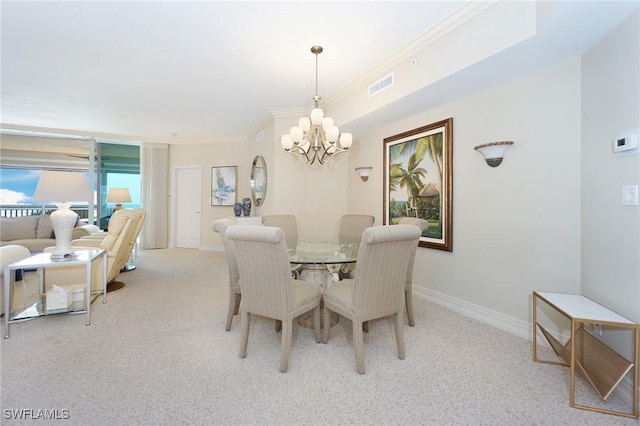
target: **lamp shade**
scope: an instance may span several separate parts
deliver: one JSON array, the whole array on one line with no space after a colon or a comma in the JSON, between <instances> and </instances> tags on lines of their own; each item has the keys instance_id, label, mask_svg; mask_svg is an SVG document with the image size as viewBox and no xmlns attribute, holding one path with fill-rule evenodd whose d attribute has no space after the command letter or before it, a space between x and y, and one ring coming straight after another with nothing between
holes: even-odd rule
<instances>
[{"instance_id":1,"label":"lamp shade","mask_svg":"<svg viewBox=\"0 0 640 426\"><path fill-rule=\"evenodd\" d=\"M73 201L84 202L88 202L91 198L91 193L84 174L76 172L54 171L43 171L38 182L33 199L34 201L67 202Z\"/></svg>"},{"instance_id":2,"label":"lamp shade","mask_svg":"<svg viewBox=\"0 0 640 426\"><path fill-rule=\"evenodd\" d=\"M130 192L128 188L110 188L107 193L106 202L109 203L114 203L119 204L126 203L130 203L131 199Z\"/></svg>"}]
</instances>

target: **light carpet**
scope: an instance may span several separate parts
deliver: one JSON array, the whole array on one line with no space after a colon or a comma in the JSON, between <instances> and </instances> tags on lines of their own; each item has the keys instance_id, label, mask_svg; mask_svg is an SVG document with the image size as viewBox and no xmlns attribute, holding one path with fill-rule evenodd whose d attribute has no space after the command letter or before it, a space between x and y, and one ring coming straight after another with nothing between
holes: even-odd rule
<instances>
[{"instance_id":1,"label":"light carpet","mask_svg":"<svg viewBox=\"0 0 640 426\"><path fill-rule=\"evenodd\" d=\"M414 297L416 326L405 328L406 360L397 359L392 320L374 320L365 336L366 375L355 373L350 321L343 319L331 329L328 345L315 343L312 329L295 326L289 372L279 373L280 334L275 331L273 320L252 318L247 358L239 359L240 320L234 317L231 332L224 331L228 292L228 275L224 253L181 249L143 250L135 260L138 269L119 275L127 285L121 290L108 294L108 303L93 302L91 326L84 326L85 315L56 315L11 325L11 338L1 342L1 385L2 424L137 425L277 425L282 424L447 425L639 425L638 420L569 408L569 369L533 362L530 342ZM47 409L66 420L16 420L14 415L31 410L31 418ZM593 391L580 383L578 393L591 402Z\"/></svg>"}]
</instances>

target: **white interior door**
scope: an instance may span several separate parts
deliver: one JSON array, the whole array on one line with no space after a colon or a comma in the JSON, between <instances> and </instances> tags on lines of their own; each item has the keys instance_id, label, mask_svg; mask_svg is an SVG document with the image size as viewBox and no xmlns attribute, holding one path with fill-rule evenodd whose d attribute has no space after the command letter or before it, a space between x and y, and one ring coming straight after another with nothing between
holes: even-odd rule
<instances>
[{"instance_id":1,"label":"white interior door","mask_svg":"<svg viewBox=\"0 0 640 426\"><path fill-rule=\"evenodd\" d=\"M175 246L185 248L200 248L201 226L201 170L200 166L194 166L192 167L180 167L174 168L174 183L173 187L174 213Z\"/></svg>"}]
</instances>

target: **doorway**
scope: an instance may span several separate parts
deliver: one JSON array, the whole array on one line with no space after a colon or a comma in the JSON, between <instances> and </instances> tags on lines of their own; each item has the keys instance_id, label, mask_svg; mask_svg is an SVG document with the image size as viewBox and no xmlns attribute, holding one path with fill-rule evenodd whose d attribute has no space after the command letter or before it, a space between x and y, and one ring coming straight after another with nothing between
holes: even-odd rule
<instances>
[{"instance_id":1,"label":"doorway","mask_svg":"<svg viewBox=\"0 0 640 426\"><path fill-rule=\"evenodd\" d=\"M200 248L201 228L201 166L187 166L185 167L174 167L173 172L173 196L174 226L173 224L175 247L180 248Z\"/></svg>"}]
</instances>

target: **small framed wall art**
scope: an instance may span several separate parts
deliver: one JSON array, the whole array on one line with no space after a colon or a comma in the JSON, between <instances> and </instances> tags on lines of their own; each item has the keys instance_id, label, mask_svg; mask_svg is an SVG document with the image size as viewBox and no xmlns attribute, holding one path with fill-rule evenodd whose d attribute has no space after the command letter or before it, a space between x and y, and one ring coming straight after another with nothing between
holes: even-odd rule
<instances>
[{"instance_id":1,"label":"small framed wall art","mask_svg":"<svg viewBox=\"0 0 640 426\"><path fill-rule=\"evenodd\" d=\"M236 189L237 183L236 166L213 166L211 174L211 206L232 206L236 201Z\"/></svg>"}]
</instances>

